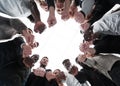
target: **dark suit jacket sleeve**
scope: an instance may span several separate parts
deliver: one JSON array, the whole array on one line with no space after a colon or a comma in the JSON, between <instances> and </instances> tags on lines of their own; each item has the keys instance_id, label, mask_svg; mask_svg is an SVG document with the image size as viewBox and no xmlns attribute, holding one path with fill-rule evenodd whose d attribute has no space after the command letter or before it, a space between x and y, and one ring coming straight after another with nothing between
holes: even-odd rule
<instances>
[{"instance_id":1,"label":"dark suit jacket sleeve","mask_svg":"<svg viewBox=\"0 0 120 86\"><path fill-rule=\"evenodd\" d=\"M85 83L87 81L87 77L85 71L84 73L84 69L81 69L75 77L80 83Z\"/></svg>"},{"instance_id":2,"label":"dark suit jacket sleeve","mask_svg":"<svg viewBox=\"0 0 120 86\"><path fill-rule=\"evenodd\" d=\"M50 6L51 6L55 8L55 5L54 0L46 0L46 1L48 5L48 10Z\"/></svg>"}]
</instances>

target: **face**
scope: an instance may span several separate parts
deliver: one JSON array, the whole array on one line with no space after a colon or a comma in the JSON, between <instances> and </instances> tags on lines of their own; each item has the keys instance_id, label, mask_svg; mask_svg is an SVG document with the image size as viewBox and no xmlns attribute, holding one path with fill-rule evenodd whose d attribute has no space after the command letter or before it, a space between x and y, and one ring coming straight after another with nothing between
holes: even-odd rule
<instances>
[{"instance_id":1,"label":"face","mask_svg":"<svg viewBox=\"0 0 120 86\"><path fill-rule=\"evenodd\" d=\"M61 15L63 13L64 7L64 3L58 2L56 2L56 9L57 13Z\"/></svg>"},{"instance_id":2,"label":"face","mask_svg":"<svg viewBox=\"0 0 120 86\"><path fill-rule=\"evenodd\" d=\"M92 37L94 36L93 31L92 29L87 29L89 30L85 31L84 35L84 39L87 41L91 41L95 38Z\"/></svg>"},{"instance_id":3,"label":"face","mask_svg":"<svg viewBox=\"0 0 120 86\"><path fill-rule=\"evenodd\" d=\"M46 67L48 63L48 58L43 57L40 62L40 64L45 66Z\"/></svg>"},{"instance_id":4,"label":"face","mask_svg":"<svg viewBox=\"0 0 120 86\"><path fill-rule=\"evenodd\" d=\"M53 74L58 75L59 75L60 70L59 69L55 69L57 70L54 70Z\"/></svg>"},{"instance_id":5,"label":"face","mask_svg":"<svg viewBox=\"0 0 120 86\"><path fill-rule=\"evenodd\" d=\"M69 70L71 66L71 64L69 60L67 61L63 64L67 70Z\"/></svg>"},{"instance_id":6,"label":"face","mask_svg":"<svg viewBox=\"0 0 120 86\"><path fill-rule=\"evenodd\" d=\"M46 2L47 1L38 1L40 2L40 6L43 10L48 11L48 6Z\"/></svg>"}]
</instances>

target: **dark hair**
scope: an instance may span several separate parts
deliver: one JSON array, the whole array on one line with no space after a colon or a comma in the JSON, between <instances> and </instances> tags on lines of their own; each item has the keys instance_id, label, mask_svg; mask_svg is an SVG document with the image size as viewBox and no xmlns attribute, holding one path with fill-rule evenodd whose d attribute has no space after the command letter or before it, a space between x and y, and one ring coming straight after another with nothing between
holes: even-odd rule
<instances>
[{"instance_id":1,"label":"dark hair","mask_svg":"<svg viewBox=\"0 0 120 86\"><path fill-rule=\"evenodd\" d=\"M34 61L34 63L38 61L39 57L39 55L37 54L32 55L31 57Z\"/></svg>"},{"instance_id":2,"label":"dark hair","mask_svg":"<svg viewBox=\"0 0 120 86\"><path fill-rule=\"evenodd\" d=\"M85 31L83 36L85 41L90 41L94 38L92 38L93 30L93 26L89 26L91 27Z\"/></svg>"},{"instance_id":3,"label":"dark hair","mask_svg":"<svg viewBox=\"0 0 120 86\"><path fill-rule=\"evenodd\" d=\"M45 56L42 58L46 58L49 59L47 58L49 57Z\"/></svg>"},{"instance_id":4,"label":"dark hair","mask_svg":"<svg viewBox=\"0 0 120 86\"><path fill-rule=\"evenodd\" d=\"M62 64L65 64L68 60L70 63L70 60L68 59L64 59L66 60L63 60Z\"/></svg>"}]
</instances>

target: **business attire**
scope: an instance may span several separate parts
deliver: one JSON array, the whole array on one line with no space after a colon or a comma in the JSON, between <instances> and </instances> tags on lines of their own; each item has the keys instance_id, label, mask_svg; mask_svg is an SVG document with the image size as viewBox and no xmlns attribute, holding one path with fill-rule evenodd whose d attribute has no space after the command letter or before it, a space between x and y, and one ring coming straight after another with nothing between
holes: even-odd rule
<instances>
[{"instance_id":1,"label":"business attire","mask_svg":"<svg viewBox=\"0 0 120 86\"><path fill-rule=\"evenodd\" d=\"M81 83L85 83L87 80L91 85L92 86L116 86L116 85L113 81L108 78L103 74L96 69L92 67L90 67L87 65L83 63L80 63L80 64L83 68L79 71L77 75L75 76L77 80Z\"/></svg>"},{"instance_id":2,"label":"business attire","mask_svg":"<svg viewBox=\"0 0 120 86\"><path fill-rule=\"evenodd\" d=\"M22 34L22 30L26 30L27 28L27 26L18 19L13 19L0 16L0 40L5 39L10 39L13 35L18 34Z\"/></svg>"},{"instance_id":3,"label":"business attire","mask_svg":"<svg viewBox=\"0 0 120 86\"><path fill-rule=\"evenodd\" d=\"M23 61L22 55L22 51L21 44L24 43L23 39L21 37L17 37L19 38L16 38L13 40L6 42L0 43L0 86L24 86L26 80L28 76L30 69L29 69L24 65L22 61Z\"/></svg>"}]
</instances>

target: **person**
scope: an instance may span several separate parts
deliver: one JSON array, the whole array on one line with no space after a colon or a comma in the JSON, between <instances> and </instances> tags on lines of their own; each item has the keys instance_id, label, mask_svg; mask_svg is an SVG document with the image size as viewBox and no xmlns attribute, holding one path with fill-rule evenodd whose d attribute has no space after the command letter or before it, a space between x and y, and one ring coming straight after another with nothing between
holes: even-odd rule
<instances>
[{"instance_id":1,"label":"person","mask_svg":"<svg viewBox=\"0 0 120 86\"><path fill-rule=\"evenodd\" d=\"M103 1L105 0L88 0L90 1L86 0L81 0L82 4L81 2L82 6L81 7L82 10L78 13L76 13L76 16L75 20L80 23L82 23L81 26L83 31L87 30L92 24L98 20L103 17L104 13L105 14L110 10L117 4L120 4L120 1L118 0L114 1L110 0ZM107 7L106 5L107 3Z\"/></svg>"},{"instance_id":2,"label":"person","mask_svg":"<svg viewBox=\"0 0 120 86\"><path fill-rule=\"evenodd\" d=\"M23 1L15 0L17 1L12 0L8 0L5 2L2 0L0 0L0 12L8 15L12 17L25 17L29 19L31 20L29 21L35 22L34 31L37 32L41 33L45 30L46 26L41 20L39 11L36 4L34 0L21 0Z\"/></svg>"},{"instance_id":3,"label":"person","mask_svg":"<svg viewBox=\"0 0 120 86\"><path fill-rule=\"evenodd\" d=\"M109 54L103 55L105 54L94 55L96 56L90 56L90 54L85 54L87 55L81 55L79 59L79 61L80 61L87 65L96 69L110 79L114 81L112 82L116 82L114 83L118 86L120 85L119 82L119 71L118 73L119 68L119 64L120 60L119 56L117 56Z\"/></svg>"},{"instance_id":4,"label":"person","mask_svg":"<svg viewBox=\"0 0 120 86\"><path fill-rule=\"evenodd\" d=\"M80 44L80 51L85 52L83 53L87 52L92 53L90 54L96 55L100 53L115 53L119 54L120 50L119 51L120 46L119 48L119 42L120 36L118 35L110 35L100 34L100 36L94 39L90 39L92 40L88 42L89 41L85 41L85 42ZM94 47L89 47L92 45L94 45Z\"/></svg>"},{"instance_id":5,"label":"person","mask_svg":"<svg viewBox=\"0 0 120 86\"><path fill-rule=\"evenodd\" d=\"M119 10L114 12L113 12L106 15L103 16L105 17L103 17L98 21L93 24L89 29L84 32L84 38L86 41L90 41L91 39L95 39L96 36L99 36L99 34L103 34L114 35L120 35L119 26L119 19L118 21L120 11Z\"/></svg>"},{"instance_id":6,"label":"person","mask_svg":"<svg viewBox=\"0 0 120 86\"><path fill-rule=\"evenodd\" d=\"M42 9L47 12L48 12L48 7L47 0L36 0L39 4Z\"/></svg>"},{"instance_id":7,"label":"person","mask_svg":"<svg viewBox=\"0 0 120 86\"><path fill-rule=\"evenodd\" d=\"M83 82L88 81L91 85L92 86L111 86L109 85L113 86L117 86L113 81L100 72L95 68L84 63L83 61L87 60L86 59L86 57L85 59L83 54L81 57L81 54L77 56L75 60L77 64L78 63L82 68L79 72L78 70L78 74L74 77L78 78L76 79L79 80L80 83L85 83Z\"/></svg>"},{"instance_id":8,"label":"person","mask_svg":"<svg viewBox=\"0 0 120 86\"><path fill-rule=\"evenodd\" d=\"M36 86L40 85L45 86L57 86L57 84L55 80L54 81L54 76L51 71L50 69L46 69L46 67L48 63L48 56L47 58L46 56L42 58L40 62L40 67L36 69L33 69L33 73L32 71L29 76L25 85L26 86Z\"/></svg>"},{"instance_id":9,"label":"person","mask_svg":"<svg viewBox=\"0 0 120 86\"><path fill-rule=\"evenodd\" d=\"M89 15L90 15L93 9L95 2L95 0L88 0L90 1L86 0L77 0L75 1L79 2L79 7L80 5L81 9L79 12L75 12L74 19L77 21L75 22L82 23L87 19L85 18Z\"/></svg>"},{"instance_id":10,"label":"person","mask_svg":"<svg viewBox=\"0 0 120 86\"><path fill-rule=\"evenodd\" d=\"M11 36L14 36L16 34L22 34L25 38L27 43L32 44L33 44L34 40L34 36L35 35L31 34L31 29L27 28L27 26L18 19L14 18L9 18L1 16L0 17L0 40L9 39L13 37Z\"/></svg>"},{"instance_id":11,"label":"person","mask_svg":"<svg viewBox=\"0 0 120 86\"><path fill-rule=\"evenodd\" d=\"M66 73L58 69L56 69L56 71L55 69L53 73L55 74L56 78L56 80L60 83L66 82L67 86L89 86L85 84L83 84L81 85L78 81L72 74Z\"/></svg>"},{"instance_id":12,"label":"person","mask_svg":"<svg viewBox=\"0 0 120 86\"><path fill-rule=\"evenodd\" d=\"M69 73L75 76L76 74L77 76L78 71L78 67L74 65L72 65L69 59L65 59L65 61L64 59L62 63L63 65L67 70L68 72Z\"/></svg>"},{"instance_id":13,"label":"person","mask_svg":"<svg viewBox=\"0 0 120 86\"><path fill-rule=\"evenodd\" d=\"M26 44L25 43L22 37L18 37L14 39L7 42L4 42L0 43L0 58L1 56L0 61L0 86L24 86L24 82L25 83L30 70L29 66L30 67L32 63L31 64L28 60L24 61L26 58L27 56L28 58L30 54L31 56L32 51L30 46ZM24 42L24 46L23 44ZM25 57L23 57L24 55Z\"/></svg>"}]
</instances>

